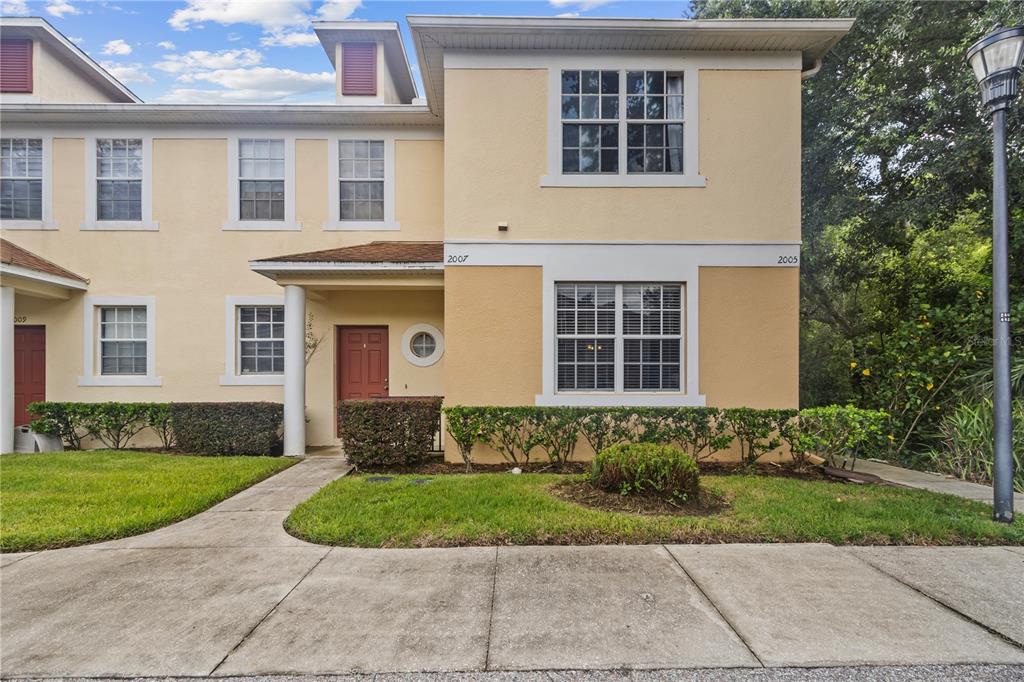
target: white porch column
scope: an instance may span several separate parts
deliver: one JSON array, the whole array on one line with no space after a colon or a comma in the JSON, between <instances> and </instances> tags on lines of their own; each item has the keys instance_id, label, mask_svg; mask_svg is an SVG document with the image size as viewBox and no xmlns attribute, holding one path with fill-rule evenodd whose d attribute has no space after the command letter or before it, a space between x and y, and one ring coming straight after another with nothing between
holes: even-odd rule
<instances>
[{"instance_id":1,"label":"white porch column","mask_svg":"<svg viewBox=\"0 0 1024 682\"><path fill-rule=\"evenodd\" d=\"M305 431L305 291L303 287L295 285L285 285L284 290L285 297L284 362L284 444L283 455L288 456L304 456L306 447Z\"/></svg>"},{"instance_id":2,"label":"white porch column","mask_svg":"<svg viewBox=\"0 0 1024 682\"><path fill-rule=\"evenodd\" d=\"M0 453L12 452L14 448L14 312L14 288L5 286L0 288Z\"/></svg>"}]
</instances>

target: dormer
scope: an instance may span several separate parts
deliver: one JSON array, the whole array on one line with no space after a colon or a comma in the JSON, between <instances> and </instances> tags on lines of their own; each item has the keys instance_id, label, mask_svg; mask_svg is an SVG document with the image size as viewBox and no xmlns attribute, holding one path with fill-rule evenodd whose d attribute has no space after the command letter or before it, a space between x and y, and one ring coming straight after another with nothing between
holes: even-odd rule
<instances>
[{"instance_id":1,"label":"dormer","mask_svg":"<svg viewBox=\"0 0 1024 682\"><path fill-rule=\"evenodd\" d=\"M34 17L2 17L0 21L0 101L7 104L20 103L137 103L142 101L103 68L43 19Z\"/></svg>"},{"instance_id":2,"label":"dormer","mask_svg":"<svg viewBox=\"0 0 1024 682\"><path fill-rule=\"evenodd\" d=\"M316 34L335 68L336 78L336 102L343 105L412 104L418 97L398 25L394 22L365 22L341 21L337 22L314 22L313 26Z\"/></svg>"}]
</instances>

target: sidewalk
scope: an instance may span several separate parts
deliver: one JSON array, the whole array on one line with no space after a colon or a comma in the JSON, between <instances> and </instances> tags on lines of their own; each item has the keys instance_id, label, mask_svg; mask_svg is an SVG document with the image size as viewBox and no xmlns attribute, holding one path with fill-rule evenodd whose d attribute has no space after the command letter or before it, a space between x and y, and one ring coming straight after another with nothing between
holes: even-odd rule
<instances>
[{"instance_id":1,"label":"sidewalk","mask_svg":"<svg viewBox=\"0 0 1024 682\"><path fill-rule=\"evenodd\" d=\"M858 459L853 470L862 473L873 474L887 481L912 488L926 489L935 492L952 495L993 505L993 492L991 487L962 480L937 473L912 470L881 462L863 459ZM1014 497L1014 509L1016 513L1024 514L1024 494L1016 493Z\"/></svg>"},{"instance_id":2,"label":"sidewalk","mask_svg":"<svg viewBox=\"0 0 1024 682\"><path fill-rule=\"evenodd\" d=\"M742 545L542 547L484 547L415 550L330 548L311 545L287 535L280 526L291 506L346 470L337 459L313 457L189 520L143 536L81 548L0 557L2 672L3 677L320 675L356 672L729 668L887 665L1024 664L1024 548L842 548L825 545Z\"/></svg>"}]
</instances>

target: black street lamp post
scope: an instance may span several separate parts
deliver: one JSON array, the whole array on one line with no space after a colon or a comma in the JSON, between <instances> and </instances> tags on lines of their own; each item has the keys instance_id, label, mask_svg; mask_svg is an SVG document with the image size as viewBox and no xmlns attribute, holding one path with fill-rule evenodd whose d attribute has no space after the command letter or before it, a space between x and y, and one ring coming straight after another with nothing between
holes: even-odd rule
<instances>
[{"instance_id":1,"label":"black street lamp post","mask_svg":"<svg viewBox=\"0 0 1024 682\"><path fill-rule=\"evenodd\" d=\"M966 55L981 88L982 102L992 119L994 144L993 151L993 256L994 444L993 487L995 520L1008 523L1013 522L1013 476L1010 365L1010 314L1008 287L1008 226L1006 128L1006 111L1018 94L1018 82L1024 61L1024 27L997 28L970 47Z\"/></svg>"}]
</instances>

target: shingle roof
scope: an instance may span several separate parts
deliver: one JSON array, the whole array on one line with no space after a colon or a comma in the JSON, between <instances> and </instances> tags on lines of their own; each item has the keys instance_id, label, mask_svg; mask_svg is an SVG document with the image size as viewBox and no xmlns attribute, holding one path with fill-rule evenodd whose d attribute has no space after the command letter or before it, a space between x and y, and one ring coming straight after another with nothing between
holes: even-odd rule
<instances>
[{"instance_id":1,"label":"shingle roof","mask_svg":"<svg viewBox=\"0 0 1024 682\"><path fill-rule=\"evenodd\" d=\"M260 259L265 262L335 263L442 263L444 247L442 242L379 241L366 244Z\"/></svg>"},{"instance_id":2,"label":"shingle roof","mask_svg":"<svg viewBox=\"0 0 1024 682\"><path fill-rule=\"evenodd\" d=\"M72 272L5 239L0 239L0 262L6 264L31 270L44 274L76 280L84 284L88 284L88 280Z\"/></svg>"}]
</instances>

